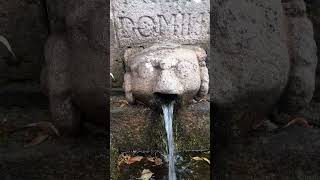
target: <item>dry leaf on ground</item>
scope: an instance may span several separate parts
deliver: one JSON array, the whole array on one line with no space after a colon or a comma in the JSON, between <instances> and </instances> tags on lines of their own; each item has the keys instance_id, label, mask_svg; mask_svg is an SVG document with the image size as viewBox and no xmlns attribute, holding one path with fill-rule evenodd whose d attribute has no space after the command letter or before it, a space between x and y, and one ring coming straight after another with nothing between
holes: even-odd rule
<instances>
[{"instance_id":1,"label":"dry leaf on ground","mask_svg":"<svg viewBox=\"0 0 320 180\"><path fill-rule=\"evenodd\" d=\"M32 141L25 145L23 146L25 147L29 147L37 145L45 141L49 136L48 134L40 134L33 139L32 140Z\"/></svg>"},{"instance_id":2,"label":"dry leaf on ground","mask_svg":"<svg viewBox=\"0 0 320 180\"><path fill-rule=\"evenodd\" d=\"M116 102L120 104L120 108L125 107L123 106L129 105L128 101L124 100L118 100L120 101Z\"/></svg>"},{"instance_id":3,"label":"dry leaf on ground","mask_svg":"<svg viewBox=\"0 0 320 180\"><path fill-rule=\"evenodd\" d=\"M124 163L126 164L130 164L129 165L133 163L141 161L143 158L142 156L136 156L132 157L128 155L123 155L123 154L119 156L118 161L118 166L119 166Z\"/></svg>"},{"instance_id":4,"label":"dry leaf on ground","mask_svg":"<svg viewBox=\"0 0 320 180\"><path fill-rule=\"evenodd\" d=\"M148 169L144 169L142 172L142 174L140 178L138 179L144 180L148 180L152 177L153 173Z\"/></svg>"},{"instance_id":5,"label":"dry leaf on ground","mask_svg":"<svg viewBox=\"0 0 320 180\"><path fill-rule=\"evenodd\" d=\"M134 156L136 157L131 157L127 160L126 164L130 164L141 161L143 158L142 156Z\"/></svg>"},{"instance_id":6,"label":"dry leaf on ground","mask_svg":"<svg viewBox=\"0 0 320 180\"><path fill-rule=\"evenodd\" d=\"M204 157L202 159L208 163L209 164L210 164L210 160Z\"/></svg>"},{"instance_id":7,"label":"dry leaf on ground","mask_svg":"<svg viewBox=\"0 0 320 180\"><path fill-rule=\"evenodd\" d=\"M125 155L121 154L118 159L118 166L119 166L124 163L126 163L130 157L129 155Z\"/></svg>"},{"instance_id":8,"label":"dry leaf on ground","mask_svg":"<svg viewBox=\"0 0 320 180\"><path fill-rule=\"evenodd\" d=\"M158 165L156 166L163 164L162 159L157 157L147 157L147 160L151 162L155 163L155 165Z\"/></svg>"},{"instance_id":9,"label":"dry leaf on ground","mask_svg":"<svg viewBox=\"0 0 320 180\"><path fill-rule=\"evenodd\" d=\"M294 124L304 127L309 128L311 127L306 119L302 118L296 118L294 119L287 123L288 124L283 127L287 127Z\"/></svg>"},{"instance_id":10,"label":"dry leaf on ground","mask_svg":"<svg viewBox=\"0 0 320 180\"><path fill-rule=\"evenodd\" d=\"M198 157L192 157L193 160L199 161L204 160L202 158Z\"/></svg>"},{"instance_id":11,"label":"dry leaf on ground","mask_svg":"<svg viewBox=\"0 0 320 180\"><path fill-rule=\"evenodd\" d=\"M200 161L205 161L209 164L210 164L210 160L204 157L192 157L193 160Z\"/></svg>"},{"instance_id":12,"label":"dry leaf on ground","mask_svg":"<svg viewBox=\"0 0 320 180\"><path fill-rule=\"evenodd\" d=\"M27 124L25 127L25 128L34 127L38 127L44 131L48 133L53 132L54 132L55 135L60 136L60 134L56 127L50 122L44 121L39 121L41 122Z\"/></svg>"},{"instance_id":13,"label":"dry leaf on ground","mask_svg":"<svg viewBox=\"0 0 320 180\"><path fill-rule=\"evenodd\" d=\"M147 160L151 162L155 162L154 158L152 157L147 157Z\"/></svg>"},{"instance_id":14,"label":"dry leaf on ground","mask_svg":"<svg viewBox=\"0 0 320 180\"><path fill-rule=\"evenodd\" d=\"M156 157L154 161L156 165L160 165L163 164L162 159L158 158L157 159Z\"/></svg>"}]
</instances>

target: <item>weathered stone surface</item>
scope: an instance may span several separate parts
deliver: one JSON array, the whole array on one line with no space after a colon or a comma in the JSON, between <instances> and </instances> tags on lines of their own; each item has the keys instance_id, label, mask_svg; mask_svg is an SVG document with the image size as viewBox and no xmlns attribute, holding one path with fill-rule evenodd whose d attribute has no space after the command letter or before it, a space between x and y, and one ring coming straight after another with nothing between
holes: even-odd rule
<instances>
[{"instance_id":1,"label":"weathered stone surface","mask_svg":"<svg viewBox=\"0 0 320 180\"><path fill-rule=\"evenodd\" d=\"M111 142L114 147L121 151L130 151L134 150L138 151L149 150L164 150L165 146L163 143L163 138L166 139L165 130L163 124L163 120L160 116L160 112L145 106L130 105L122 107L120 102L125 98L123 97L111 97L111 119L110 126ZM203 102L190 105L191 106L174 113L175 117L173 126L174 130L175 144L178 151L193 150L202 150L209 149L210 145L210 106L208 102L204 101Z\"/></svg>"},{"instance_id":2,"label":"weathered stone surface","mask_svg":"<svg viewBox=\"0 0 320 180\"><path fill-rule=\"evenodd\" d=\"M43 45L47 37L47 31L45 11L43 1L37 0L26 1L14 0L8 1L0 1L0 34L6 37L9 41L14 51L18 58L18 63L12 63L12 59L6 48L5 49L1 43L0 45L0 83L9 83L13 80L27 80L38 81L41 67L43 60Z\"/></svg>"},{"instance_id":3,"label":"weathered stone surface","mask_svg":"<svg viewBox=\"0 0 320 180\"><path fill-rule=\"evenodd\" d=\"M209 1L183 0L174 1L146 0L124 1L112 1L111 24L111 46L112 70L118 79L119 70L125 67L124 82L124 87L126 98L129 102L142 102L149 106L135 105L115 107L111 105L111 141L113 146L118 148L122 151L135 150L164 150L163 140L165 137L163 125L155 94L178 95L179 102L185 102L191 100L196 96L203 97L208 94L209 83L208 70L206 66L207 53L203 48L209 41ZM209 149L209 128L210 124L209 113L209 103L207 103L206 110L201 112L191 109L180 109L175 113L174 128L176 148L180 150Z\"/></svg>"},{"instance_id":4,"label":"weathered stone surface","mask_svg":"<svg viewBox=\"0 0 320 180\"><path fill-rule=\"evenodd\" d=\"M308 17L309 17L313 24L314 32L314 38L316 42L317 46L317 51L318 61L319 63L320 51L320 1L318 0L306 0L308 13ZM320 100L320 63L317 64L316 77L316 83L314 96L313 98L318 101Z\"/></svg>"},{"instance_id":5,"label":"weathered stone surface","mask_svg":"<svg viewBox=\"0 0 320 180\"><path fill-rule=\"evenodd\" d=\"M185 44L197 44L209 41L209 14L210 8L208 0L149 0L135 0L133 1L121 0L119 1L111 1L112 8L111 15L114 23L117 30L116 34L119 40L120 46L147 46L151 43L169 41Z\"/></svg>"},{"instance_id":6,"label":"weathered stone surface","mask_svg":"<svg viewBox=\"0 0 320 180\"><path fill-rule=\"evenodd\" d=\"M112 87L121 87L123 82L124 72L123 53L127 47L147 47L157 42L165 42L169 41L182 44L199 44L207 50L209 39L209 0L180 0L176 1L158 0L137 0L133 1L121 0L119 1L111 1L111 7L112 5L110 22L111 31L110 38L112 46L111 47L111 71L115 77L112 83Z\"/></svg>"},{"instance_id":7,"label":"weathered stone surface","mask_svg":"<svg viewBox=\"0 0 320 180\"><path fill-rule=\"evenodd\" d=\"M304 108L309 104L313 96L314 91L315 87L315 74L317 63L317 47L314 40L313 26L311 22L308 18L306 14L306 7L303 0L292 0L282 4L286 15L285 22L287 26L287 41L289 52L291 66L290 70L289 79L286 90L284 94L284 104L286 111L291 112L295 112Z\"/></svg>"},{"instance_id":8,"label":"weathered stone surface","mask_svg":"<svg viewBox=\"0 0 320 180\"><path fill-rule=\"evenodd\" d=\"M51 32L61 32L65 31L66 26L65 25L65 18L64 20L65 15L65 11L67 0L49 0L51 1L46 1L46 6L48 17L48 25Z\"/></svg>"},{"instance_id":9,"label":"weathered stone surface","mask_svg":"<svg viewBox=\"0 0 320 180\"><path fill-rule=\"evenodd\" d=\"M206 66L206 53L202 48L195 46L182 46L178 44L172 44L166 43L164 44L157 44L145 49L135 49L133 48L126 50L125 58L127 69L124 80L124 87L127 98L129 102L140 101L150 105L151 104L155 104L155 94L172 95L176 95L184 101L189 101L197 96L201 98L205 97L208 93L209 85L209 79L208 70Z\"/></svg>"},{"instance_id":10,"label":"weathered stone surface","mask_svg":"<svg viewBox=\"0 0 320 180\"><path fill-rule=\"evenodd\" d=\"M229 1L211 2L213 12L211 37L212 45L210 49L211 53L211 72L210 70L212 88L210 92L212 100L218 107L244 109L249 108L262 111L267 109L277 102L287 83L290 65L288 53L285 40L285 34L283 22L283 13L282 6L280 1L266 1L262 0L252 1L242 1L233 0Z\"/></svg>"},{"instance_id":11,"label":"weathered stone surface","mask_svg":"<svg viewBox=\"0 0 320 180\"><path fill-rule=\"evenodd\" d=\"M106 108L109 83L108 61L109 37L109 10L108 6L104 0L87 1L72 0L65 3L65 27L64 31L53 31L46 44L45 50L46 64L43 75L45 76L42 83L47 86L50 103L50 110L53 118L57 124L78 131L80 130L83 119L93 122L101 123L106 126L108 117Z\"/></svg>"}]
</instances>

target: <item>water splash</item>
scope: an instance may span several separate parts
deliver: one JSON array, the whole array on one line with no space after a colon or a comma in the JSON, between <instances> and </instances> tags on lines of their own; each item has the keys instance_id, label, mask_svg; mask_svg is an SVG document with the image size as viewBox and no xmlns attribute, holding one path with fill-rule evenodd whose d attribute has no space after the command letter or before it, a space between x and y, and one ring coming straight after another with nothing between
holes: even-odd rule
<instances>
[{"instance_id":1,"label":"water splash","mask_svg":"<svg viewBox=\"0 0 320 180\"><path fill-rule=\"evenodd\" d=\"M162 104L162 108L164 117L164 121L167 137L167 144L168 154L169 168L169 172L168 179L171 180L176 180L175 160L174 151L174 145L173 132L173 128L172 124L173 120L173 101L171 102L166 104Z\"/></svg>"}]
</instances>

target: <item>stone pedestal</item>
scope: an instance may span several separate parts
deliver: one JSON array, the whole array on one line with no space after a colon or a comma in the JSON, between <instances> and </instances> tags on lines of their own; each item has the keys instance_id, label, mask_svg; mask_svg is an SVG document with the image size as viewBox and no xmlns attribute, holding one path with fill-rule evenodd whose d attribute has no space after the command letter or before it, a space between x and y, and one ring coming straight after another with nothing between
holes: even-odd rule
<instances>
[{"instance_id":1,"label":"stone pedestal","mask_svg":"<svg viewBox=\"0 0 320 180\"><path fill-rule=\"evenodd\" d=\"M141 105L126 105L124 106L118 101L123 102L124 98L113 97L111 101L111 119L110 123L111 135L111 145L121 151L162 151L165 147L165 136L166 138L161 112ZM210 113L209 102L205 101L193 104L192 104L184 109L181 109L174 114L175 118L173 124L175 144L178 151L195 150L205 150L210 148Z\"/></svg>"}]
</instances>

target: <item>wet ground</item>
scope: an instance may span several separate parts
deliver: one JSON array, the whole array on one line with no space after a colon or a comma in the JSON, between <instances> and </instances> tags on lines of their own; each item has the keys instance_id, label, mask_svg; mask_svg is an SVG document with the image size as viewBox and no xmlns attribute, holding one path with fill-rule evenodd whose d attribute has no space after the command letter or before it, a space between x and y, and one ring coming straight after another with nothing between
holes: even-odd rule
<instances>
[{"instance_id":1,"label":"wet ground","mask_svg":"<svg viewBox=\"0 0 320 180\"><path fill-rule=\"evenodd\" d=\"M128 105L123 96L113 96L111 99L111 119L110 123L111 137L112 144L120 150L118 151L126 151L137 150L141 151L152 150L163 150L163 137L166 137L161 112L157 112L155 110L140 104L132 105ZM185 150L208 150L210 147L210 106L208 101L203 101L201 102L195 102L187 108L183 110L179 108L179 114L174 111L175 118L173 126L174 126L175 136L175 144L177 149L182 151Z\"/></svg>"},{"instance_id":2,"label":"wet ground","mask_svg":"<svg viewBox=\"0 0 320 180\"><path fill-rule=\"evenodd\" d=\"M217 153L216 168L213 174L220 179L243 179L266 180L304 180L306 179L315 180L320 178L320 131L317 129L309 129L297 126L292 126L280 132L272 134L253 137L244 140L242 139L234 140L230 146Z\"/></svg>"},{"instance_id":3,"label":"wet ground","mask_svg":"<svg viewBox=\"0 0 320 180\"><path fill-rule=\"evenodd\" d=\"M105 134L95 131L88 131L79 138L63 137L59 137L54 134L50 134L42 143L36 144L37 138L40 134L42 130L36 127L26 128L22 128L31 123L35 123L43 121L49 121L48 104L46 98L39 92L32 87L20 88L24 91L15 91L16 88L12 87L9 92L0 92L0 180L34 180L41 179L52 180L57 179L61 180L86 179L107 179L107 166L108 152L106 148L106 138Z\"/></svg>"},{"instance_id":4,"label":"wet ground","mask_svg":"<svg viewBox=\"0 0 320 180\"><path fill-rule=\"evenodd\" d=\"M39 144L30 147L26 147L38 135L39 129L35 128L31 128L21 129L21 127L36 122L49 120L48 108L46 98L37 91L33 91L25 90L28 92L10 91L10 93L0 91L0 179L8 180L15 179L31 180L42 179L64 179L68 180L79 179L109 179L107 163L108 153L106 146L106 135L92 128L79 138L63 137L59 137L51 134L46 140ZM215 159L216 168L213 174L219 177L225 177L228 179L247 179L262 180L269 179L282 180L319 179L320 175L320 130L319 126L320 108L319 103L315 102L308 109L302 112L312 127L304 127L298 124L293 125L285 128L280 128L273 131L263 131L257 132L246 138L238 138L234 139L229 147L224 148L222 152L212 153L219 157ZM183 158L182 162L202 163L199 165L203 171L194 171L202 174L206 174L209 172L200 166L208 167L205 161L189 160L193 157L202 157L202 155L192 155L188 158ZM152 165L145 161L141 161L142 165L137 162L138 168L133 168L137 176L141 176L143 170L148 169L153 173ZM165 176L166 167L164 162L163 166L159 166L160 178ZM284 126L287 122L279 122L278 127Z\"/></svg>"},{"instance_id":5,"label":"wet ground","mask_svg":"<svg viewBox=\"0 0 320 180\"><path fill-rule=\"evenodd\" d=\"M138 152L133 154L127 153L122 153L118 159L120 171L120 179L128 179L132 180L141 178L149 176L151 180L164 180L168 179L168 164L165 157L160 153L140 153ZM210 155L208 151L206 152L183 152L177 153L176 164L176 171L177 179L189 179L210 180Z\"/></svg>"},{"instance_id":6,"label":"wet ground","mask_svg":"<svg viewBox=\"0 0 320 180\"><path fill-rule=\"evenodd\" d=\"M273 122L269 121L261 126L261 128L251 132L245 137L236 136L231 139L229 145L219 146L214 154L215 158L215 168L212 174L218 179L235 179L270 180L303 180L307 179L314 180L320 179L320 133L319 122L320 118L319 113L320 112L319 103L314 102L305 110L298 113L301 118L293 119L283 115L277 115Z\"/></svg>"}]
</instances>

